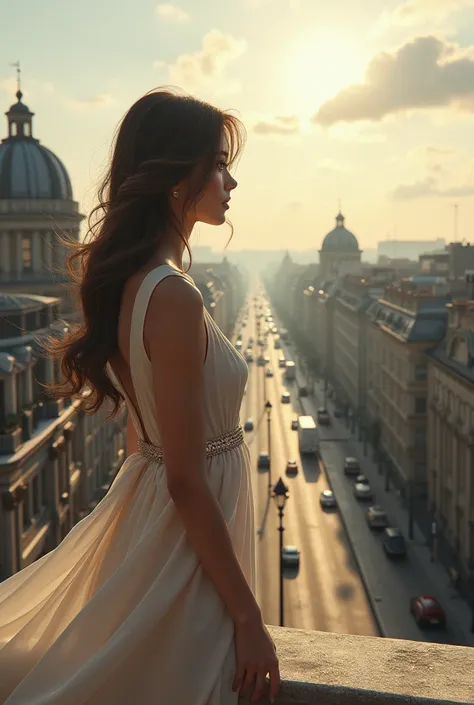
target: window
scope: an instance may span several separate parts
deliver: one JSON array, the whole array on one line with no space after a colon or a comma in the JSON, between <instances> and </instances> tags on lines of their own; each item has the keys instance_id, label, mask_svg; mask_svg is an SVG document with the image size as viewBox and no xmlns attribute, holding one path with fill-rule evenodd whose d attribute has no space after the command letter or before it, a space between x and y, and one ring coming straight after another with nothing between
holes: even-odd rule
<instances>
[{"instance_id":1,"label":"window","mask_svg":"<svg viewBox=\"0 0 474 705\"><path fill-rule=\"evenodd\" d=\"M425 414L427 410L427 402L426 397L415 398L415 413L418 414Z\"/></svg>"},{"instance_id":2,"label":"window","mask_svg":"<svg viewBox=\"0 0 474 705\"><path fill-rule=\"evenodd\" d=\"M22 240L22 271L26 273L32 271L32 240L31 236L23 235Z\"/></svg>"},{"instance_id":3,"label":"window","mask_svg":"<svg viewBox=\"0 0 474 705\"><path fill-rule=\"evenodd\" d=\"M421 448L426 446L426 430L425 428L421 428L419 429L415 429L414 438L414 440L415 446Z\"/></svg>"},{"instance_id":4,"label":"window","mask_svg":"<svg viewBox=\"0 0 474 705\"><path fill-rule=\"evenodd\" d=\"M421 363L416 365L415 364L415 368L414 377L416 381L426 381L427 377L427 367L426 363Z\"/></svg>"}]
</instances>

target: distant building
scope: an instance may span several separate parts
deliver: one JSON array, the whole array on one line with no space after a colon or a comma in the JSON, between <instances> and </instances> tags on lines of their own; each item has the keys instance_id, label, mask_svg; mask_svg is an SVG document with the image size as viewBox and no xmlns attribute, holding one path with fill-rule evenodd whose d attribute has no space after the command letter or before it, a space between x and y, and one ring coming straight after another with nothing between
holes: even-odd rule
<instances>
[{"instance_id":1,"label":"distant building","mask_svg":"<svg viewBox=\"0 0 474 705\"><path fill-rule=\"evenodd\" d=\"M32 113L22 101L22 94L19 89L16 94L17 102L7 111L8 135L0 142L0 290L13 294L18 292L60 297L62 314L73 313L75 304L70 299L67 287L68 277L63 274L67 253L64 247L58 243L57 232L67 235L71 240L78 240L80 224L84 216L79 213L78 203L74 201L71 184L67 171L58 157L40 143L33 135Z\"/></svg>"},{"instance_id":2,"label":"distant building","mask_svg":"<svg viewBox=\"0 0 474 705\"><path fill-rule=\"evenodd\" d=\"M384 256L390 259L397 259L401 258L416 261L423 253L427 253L444 249L446 242L443 238L433 240L423 240L419 241L403 240L386 240L378 243L378 257Z\"/></svg>"},{"instance_id":3,"label":"distant building","mask_svg":"<svg viewBox=\"0 0 474 705\"><path fill-rule=\"evenodd\" d=\"M469 243L462 243L454 242L447 245L444 250L420 255L419 260L420 273L445 276L452 280L464 279L466 270L474 270L474 246Z\"/></svg>"},{"instance_id":4,"label":"distant building","mask_svg":"<svg viewBox=\"0 0 474 705\"><path fill-rule=\"evenodd\" d=\"M338 274L354 271L354 265L359 265L361 261L361 256L362 252L359 248L357 239L353 233L346 229L344 216L339 212L336 218L336 227L325 236L319 254L320 272L323 279L335 278Z\"/></svg>"},{"instance_id":5,"label":"distant building","mask_svg":"<svg viewBox=\"0 0 474 705\"><path fill-rule=\"evenodd\" d=\"M227 337L231 338L239 311L243 304L245 298L246 284L238 268L228 262L226 256L222 262L210 263L193 263L190 273L202 294L205 306L210 314Z\"/></svg>"},{"instance_id":6,"label":"distant building","mask_svg":"<svg viewBox=\"0 0 474 705\"><path fill-rule=\"evenodd\" d=\"M442 558L446 564L457 569L464 582L474 573L474 301L466 301L456 301L449 305L449 325L447 338L438 347L428 353L428 497L431 514L437 522Z\"/></svg>"}]
</instances>

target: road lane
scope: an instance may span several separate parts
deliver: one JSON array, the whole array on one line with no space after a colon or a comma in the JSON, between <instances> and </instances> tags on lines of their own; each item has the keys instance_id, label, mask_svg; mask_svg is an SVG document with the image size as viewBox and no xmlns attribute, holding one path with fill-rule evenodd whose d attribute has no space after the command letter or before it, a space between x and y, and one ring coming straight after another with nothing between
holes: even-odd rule
<instances>
[{"instance_id":1,"label":"road lane","mask_svg":"<svg viewBox=\"0 0 474 705\"><path fill-rule=\"evenodd\" d=\"M284 545L295 544L302 553L299 575L284 580L285 606L285 625L297 628L325 630L335 632L374 635L378 633L357 568L338 513L324 512L319 506L319 493L329 486L315 459L306 457L302 463L298 450L297 432L291 431L291 419L300 413L295 395L292 391L292 404L281 404L280 397L286 386L277 362L282 351L273 349L274 336L270 335L266 352L275 377L266 379L267 394L272 404L272 480L274 484L280 475L289 488L290 496L285 509L284 527ZM256 362L249 364L249 380L243 405L242 418L252 417L256 425L254 434L247 434L252 460L252 479L255 501L256 528L263 530L257 537L257 597L266 623L279 624L279 549L278 514L274 501L268 502L268 473L259 473L256 467L258 453L267 449L267 425L266 414L262 417L264 402L265 367L257 367ZM256 319L251 304L242 348L245 352L249 335L253 336L255 361L260 351L257 346ZM288 478L285 474L286 464L289 458L296 459L301 470L296 478Z\"/></svg>"}]
</instances>

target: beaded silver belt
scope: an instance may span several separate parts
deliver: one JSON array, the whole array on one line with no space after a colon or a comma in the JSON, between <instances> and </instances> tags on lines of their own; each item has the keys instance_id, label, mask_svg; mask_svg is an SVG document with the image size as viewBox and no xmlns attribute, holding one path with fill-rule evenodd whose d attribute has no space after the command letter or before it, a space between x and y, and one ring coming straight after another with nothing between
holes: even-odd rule
<instances>
[{"instance_id":1,"label":"beaded silver belt","mask_svg":"<svg viewBox=\"0 0 474 705\"><path fill-rule=\"evenodd\" d=\"M244 431L240 425L233 430L227 432L216 438L210 440L206 442L206 457L209 458L220 454L240 446L244 440ZM164 462L164 457L162 448L153 444L148 443L141 439L138 439L138 448L141 455L148 459L160 464Z\"/></svg>"}]
</instances>

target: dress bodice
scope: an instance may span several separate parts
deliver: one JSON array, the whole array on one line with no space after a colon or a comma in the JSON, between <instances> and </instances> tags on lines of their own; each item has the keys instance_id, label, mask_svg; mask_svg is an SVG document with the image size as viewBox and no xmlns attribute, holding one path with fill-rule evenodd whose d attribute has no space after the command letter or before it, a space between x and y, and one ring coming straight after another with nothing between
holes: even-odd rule
<instances>
[{"instance_id":1,"label":"dress bodice","mask_svg":"<svg viewBox=\"0 0 474 705\"><path fill-rule=\"evenodd\" d=\"M211 439L221 435L235 428L239 422L239 416L242 399L248 376L248 368L244 359L222 332L205 308L204 313L207 336L207 350L204 365L204 403L206 438ZM108 370L110 377L125 399L139 438L144 436L140 421L143 421L144 430L151 443L161 446L156 420L152 366L143 344L143 331L146 313L151 295L158 284L169 276L181 276L197 288L192 278L168 265L161 265L148 273L143 280L136 295L132 311L130 339L130 360L131 376L138 406L137 410L109 365Z\"/></svg>"}]
</instances>

